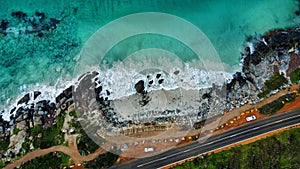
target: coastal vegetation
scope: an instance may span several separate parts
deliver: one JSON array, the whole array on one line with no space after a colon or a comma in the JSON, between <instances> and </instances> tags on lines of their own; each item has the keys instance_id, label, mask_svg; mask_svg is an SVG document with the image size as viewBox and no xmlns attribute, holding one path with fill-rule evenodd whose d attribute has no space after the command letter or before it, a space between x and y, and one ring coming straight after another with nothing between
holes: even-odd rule
<instances>
[{"instance_id":1,"label":"coastal vegetation","mask_svg":"<svg viewBox=\"0 0 300 169\"><path fill-rule=\"evenodd\" d=\"M77 140L78 151L82 154L80 155L87 155L95 152L100 146L93 141L86 133L85 135L83 135L79 138Z\"/></svg>"},{"instance_id":2,"label":"coastal vegetation","mask_svg":"<svg viewBox=\"0 0 300 169\"><path fill-rule=\"evenodd\" d=\"M186 162L181 165L174 167L176 169L188 169L192 168L197 169L217 169L224 168L237 169L270 168L274 169L281 168L300 168L300 153L300 128L295 128L273 136L245 145L237 147L218 153L195 158L192 162Z\"/></svg>"},{"instance_id":3,"label":"coastal vegetation","mask_svg":"<svg viewBox=\"0 0 300 169\"><path fill-rule=\"evenodd\" d=\"M10 141L9 137L4 137L0 139L0 156L7 150L10 143ZM0 168L2 168L6 166L7 165L7 161L6 163L3 159L0 159Z\"/></svg>"},{"instance_id":4,"label":"coastal vegetation","mask_svg":"<svg viewBox=\"0 0 300 169\"><path fill-rule=\"evenodd\" d=\"M14 135L17 135L20 130L21 129L19 129L16 127L14 127L13 132Z\"/></svg>"},{"instance_id":5,"label":"coastal vegetation","mask_svg":"<svg viewBox=\"0 0 300 169\"><path fill-rule=\"evenodd\" d=\"M22 150L23 148L22 154L24 155L30 151L30 146L31 142L27 139L26 138L22 144Z\"/></svg>"},{"instance_id":6,"label":"coastal vegetation","mask_svg":"<svg viewBox=\"0 0 300 169\"><path fill-rule=\"evenodd\" d=\"M113 163L117 160L119 156L116 154L118 153L116 153L107 152L107 153L99 155L98 157L93 160L90 161L83 164L85 165L82 165L86 168L93 169L103 168L107 168L113 165ZM112 150L112 152L116 151L114 150Z\"/></svg>"},{"instance_id":7,"label":"coastal vegetation","mask_svg":"<svg viewBox=\"0 0 300 169\"><path fill-rule=\"evenodd\" d=\"M69 160L70 162L70 156L67 155L61 152L59 152L61 158L61 162L62 166L66 166L64 167L70 166Z\"/></svg>"},{"instance_id":8,"label":"coastal vegetation","mask_svg":"<svg viewBox=\"0 0 300 169\"><path fill-rule=\"evenodd\" d=\"M5 162L3 160L0 160L0 168L6 167L4 166L6 165Z\"/></svg>"},{"instance_id":9,"label":"coastal vegetation","mask_svg":"<svg viewBox=\"0 0 300 169\"><path fill-rule=\"evenodd\" d=\"M287 94L283 96L282 96L276 100L270 103L263 106L258 109L261 114L274 114L283 107L286 102L290 102L294 101L296 97L296 93L289 93L291 94Z\"/></svg>"},{"instance_id":10,"label":"coastal vegetation","mask_svg":"<svg viewBox=\"0 0 300 169\"><path fill-rule=\"evenodd\" d=\"M278 89L282 86L288 83L287 79L281 74L279 72L275 72L273 76L271 76L269 80L268 80L264 83L265 87L265 90L257 95L259 96L257 97L263 98L267 96L271 91Z\"/></svg>"},{"instance_id":11,"label":"coastal vegetation","mask_svg":"<svg viewBox=\"0 0 300 169\"><path fill-rule=\"evenodd\" d=\"M300 80L300 68L297 68L297 69L292 72L291 71L290 78L291 82L295 84L299 84L298 83Z\"/></svg>"},{"instance_id":12,"label":"coastal vegetation","mask_svg":"<svg viewBox=\"0 0 300 169\"><path fill-rule=\"evenodd\" d=\"M3 137L5 138L1 138L0 141L0 153L2 151L6 151L10 143L9 137Z\"/></svg>"},{"instance_id":13,"label":"coastal vegetation","mask_svg":"<svg viewBox=\"0 0 300 169\"><path fill-rule=\"evenodd\" d=\"M70 111L69 114L71 117L77 118L77 116L76 111Z\"/></svg>"},{"instance_id":14,"label":"coastal vegetation","mask_svg":"<svg viewBox=\"0 0 300 169\"><path fill-rule=\"evenodd\" d=\"M273 76L269 77L271 78L265 82L265 84L267 88L268 89L272 91L273 90L275 90L279 88L285 84L287 84L288 81L287 80L282 74L279 74L279 72L276 72Z\"/></svg>"},{"instance_id":15,"label":"coastal vegetation","mask_svg":"<svg viewBox=\"0 0 300 169\"><path fill-rule=\"evenodd\" d=\"M36 136L43 131L42 130L42 129L40 125L35 125L34 127L30 129L30 132L32 136Z\"/></svg>"},{"instance_id":16,"label":"coastal vegetation","mask_svg":"<svg viewBox=\"0 0 300 169\"><path fill-rule=\"evenodd\" d=\"M62 144L64 142L64 138L62 133L61 131L64 121L65 116L65 112L63 112L58 116L56 117L57 123L52 126L48 128L44 129L39 125L35 125L34 127L29 130L30 135L34 137L33 144L34 147L37 148L48 148L53 146Z\"/></svg>"},{"instance_id":17,"label":"coastal vegetation","mask_svg":"<svg viewBox=\"0 0 300 169\"><path fill-rule=\"evenodd\" d=\"M96 151L100 146L93 141L87 134L84 130L79 122L74 119L72 119L70 123L69 122L70 128L75 128L75 134L79 134L79 136L77 140L77 144L78 150L79 151L81 155L87 155L92 153ZM70 116L77 117L77 115L75 111L71 111L73 112L70 112Z\"/></svg>"}]
</instances>

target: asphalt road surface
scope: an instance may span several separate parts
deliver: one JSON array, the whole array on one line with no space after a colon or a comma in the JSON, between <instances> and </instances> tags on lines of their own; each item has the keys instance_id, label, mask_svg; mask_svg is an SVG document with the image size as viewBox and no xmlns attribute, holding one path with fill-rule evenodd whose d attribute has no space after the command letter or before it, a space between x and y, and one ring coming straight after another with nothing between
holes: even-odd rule
<instances>
[{"instance_id":1,"label":"asphalt road surface","mask_svg":"<svg viewBox=\"0 0 300 169\"><path fill-rule=\"evenodd\" d=\"M216 149L247 139L278 129L288 126L296 124L300 124L300 109L288 112L276 115L270 117L255 121L250 122L247 124L230 130L221 134L212 136L204 142L196 142L177 148L175 148L157 155L149 157L137 159L121 163L117 165L112 166L111 169L150 169L159 168L172 163L183 160L187 158L199 155L210 151Z\"/></svg>"}]
</instances>

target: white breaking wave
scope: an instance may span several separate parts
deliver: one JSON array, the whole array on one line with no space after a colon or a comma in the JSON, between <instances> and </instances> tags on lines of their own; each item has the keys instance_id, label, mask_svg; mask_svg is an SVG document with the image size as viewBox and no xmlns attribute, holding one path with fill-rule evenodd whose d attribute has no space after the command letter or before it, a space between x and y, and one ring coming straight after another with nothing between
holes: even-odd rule
<instances>
[{"instance_id":1,"label":"white breaking wave","mask_svg":"<svg viewBox=\"0 0 300 169\"><path fill-rule=\"evenodd\" d=\"M153 57L150 59L146 57L142 61L139 59L135 60L131 58L121 62L116 62L111 68L104 70L96 70L99 72L98 81L95 81L96 87L102 86L102 91L99 96L106 97L110 100L120 99L121 98L130 96L136 93L135 84L142 79L145 83L144 87L147 92L164 89L165 90L171 90L179 88L187 90L191 90L195 89L198 90L202 88L208 88L212 86L212 84L218 85L222 85L231 79L233 74L231 73L219 70L204 70L205 68L199 68L199 65L192 63L188 64L184 63L173 57L165 58L159 58ZM33 85L27 88L27 92L25 92L16 99L13 104L7 105L2 114L4 121L10 121L10 116L15 114L19 107L25 108L32 104L34 105L38 102L44 100L49 100L51 104L56 102L56 97L73 84L76 89L77 80L81 75L70 81L66 81L58 80L54 86L39 84ZM23 103L18 105L17 102L27 93L29 93L30 99L28 104ZM40 91L41 93L35 100L33 91ZM10 111L15 107L16 107L15 111L10 114ZM157 74L161 74L159 78L156 78ZM107 94L106 90L111 94ZM160 84L159 81L163 81ZM150 86L150 81L152 82Z\"/></svg>"},{"instance_id":2,"label":"white breaking wave","mask_svg":"<svg viewBox=\"0 0 300 169\"><path fill-rule=\"evenodd\" d=\"M50 103L56 103L56 97L60 94L66 89L75 83L75 79L71 81L66 81L62 82L59 78L54 86L47 85L43 84L36 84L28 87L27 92L22 93L19 97L13 101L13 104L6 105L7 109L6 107L0 115L2 115L3 120L8 121L10 121L10 117L12 114L14 117L17 111L20 107L26 108L29 108L33 103L34 107L39 101L46 100L50 101ZM23 98L25 94L26 94L29 93L29 100L27 104L23 103L18 105L18 101ZM42 93L35 99L34 98L34 91L38 91ZM13 108L17 108L11 114L10 113Z\"/></svg>"},{"instance_id":3,"label":"white breaking wave","mask_svg":"<svg viewBox=\"0 0 300 169\"><path fill-rule=\"evenodd\" d=\"M232 74L227 72L219 71L211 71L201 70L196 68L190 67L187 63L183 69L175 68L167 72L165 71L159 70L156 72L147 73L138 71L134 69L127 70L120 66L114 67L105 71L100 71L98 78L100 82L98 88L101 84L103 91L99 94L103 97L107 97L110 101L111 100L119 99L123 97L132 95L136 93L135 84L141 80L145 82L144 88L148 92L155 90L161 90L159 89L170 90L181 88L187 90L207 88L212 86L212 84L221 86L222 85L232 78ZM161 74L159 78L155 78L157 74ZM106 90L110 91L110 95L107 95ZM157 81L164 79L161 84ZM153 84L149 85L151 80Z\"/></svg>"},{"instance_id":4,"label":"white breaking wave","mask_svg":"<svg viewBox=\"0 0 300 169\"><path fill-rule=\"evenodd\" d=\"M141 80L144 80L144 87L147 92L160 89L169 90L180 88L187 90L191 90L211 87L213 84L222 85L232 78L233 74L225 71L224 64L219 61L214 62L205 60L194 60L189 63L184 63L179 56L166 50L154 48L147 48L133 53L121 62L115 62L111 68L105 68L102 70L98 70L99 74L98 78L99 80L96 87L102 86L103 91L99 94L103 97L106 97L110 100L118 99L135 94L136 93L135 84ZM161 74L159 78L155 78L157 74ZM108 96L106 90L111 91ZM159 83L159 79L161 82L163 78L163 83ZM151 80L153 84L150 84Z\"/></svg>"}]
</instances>

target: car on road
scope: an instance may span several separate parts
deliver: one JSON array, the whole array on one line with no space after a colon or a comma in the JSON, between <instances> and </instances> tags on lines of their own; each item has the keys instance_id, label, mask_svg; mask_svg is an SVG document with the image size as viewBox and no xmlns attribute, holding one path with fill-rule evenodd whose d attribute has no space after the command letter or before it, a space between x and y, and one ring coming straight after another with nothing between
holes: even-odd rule
<instances>
[{"instance_id":1,"label":"car on road","mask_svg":"<svg viewBox=\"0 0 300 169\"><path fill-rule=\"evenodd\" d=\"M255 115L251 115L251 116L246 117L246 121L248 122L251 121L256 120L256 116Z\"/></svg>"},{"instance_id":2,"label":"car on road","mask_svg":"<svg viewBox=\"0 0 300 169\"><path fill-rule=\"evenodd\" d=\"M147 147L143 150L146 152L153 152L154 151L154 147Z\"/></svg>"}]
</instances>

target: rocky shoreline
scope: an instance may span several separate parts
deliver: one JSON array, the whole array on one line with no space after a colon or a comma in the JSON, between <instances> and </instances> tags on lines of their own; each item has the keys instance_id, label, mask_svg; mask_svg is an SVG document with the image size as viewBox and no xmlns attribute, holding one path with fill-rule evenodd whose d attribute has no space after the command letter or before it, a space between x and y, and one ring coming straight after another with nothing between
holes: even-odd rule
<instances>
[{"instance_id":1,"label":"rocky shoreline","mask_svg":"<svg viewBox=\"0 0 300 169\"><path fill-rule=\"evenodd\" d=\"M34 91L24 95L9 112L10 120L3 120L4 109L0 114L0 139L12 135L12 129L17 128L23 131L26 131L36 125L41 125L44 129L56 123L56 118L61 112L70 110L75 108L79 116L78 120L91 131L95 133L99 132L99 130L110 133L119 134L125 133L124 129L134 125L162 125L167 123L177 125L183 128L193 128L197 124L201 123L208 117L220 115L229 110L248 104L254 104L260 101L259 94L265 90L265 82L278 71L289 82L283 87L287 87L291 83L289 79L290 73L300 66L300 54L298 50L300 42L300 27L283 30L277 30L271 31L259 37L250 38L246 44L242 56L242 72L236 72L231 81L226 84L220 86L214 85L210 88L200 89L199 91L179 90L172 90L166 91L163 89L149 92L144 89L156 83L159 85L164 83L163 74L157 74L153 75L156 81L151 80L147 81L139 80L134 86L137 93L129 97L121 98L117 100L110 100L109 97L113 91L106 90L99 80L99 73L94 71L85 74L78 78L78 82L68 87L56 96L55 101L43 100L39 99L42 91ZM129 112L124 115L118 113L116 104L119 103L125 105L129 101L136 108L137 112ZM160 103L152 103L162 92L166 100L164 110L153 108ZM194 107L185 112L185 105L180 105L184 108L180 111L178 108L182 101L188 101L187 105ZM269 92L268 95L276 92L276 90ZM187 100L181 100L184 95ZM175 71L174 74L179 74L179 71ZM197 99L192 95L196 93ZM148 108L153 111L147 112Z\"/></svg>"},{"instance_id":2,"label":"rocky shoreline","mask_svg":"<svg viewBox=\"0 0 300 169\"><path fill-rule=\"evenodd\" d=\"M292 66L293 63L289 57L299 58L297 49L300 38L300 32L299 28L292 28L292 29L272 31L260 37L249 39L254 48L252 49L247 45L242 55L242 64L243 62L242 72L235 73L232 80L226 84L226 104L223 110L228 110L247 104L254 104L260 100L258 93L264 90L264 82L267 80L277 71L286 75L298 67L299 65ZM47 118L50 114L50 118L59 109L66 110L73 102L74 97L73 94L74 86L70 86L57 96L55 100L55 103L48 100L42 100L35 103L34 100L42 93L39 91L34 91L32 94L28 93L17 102L17 107L12 108L10 111L10 121L3 120L2 115L0 115L1 119L0 123L1 127L0 129L1 133L7 133L7 129L11 127L16 122L23 121L20 119L32 121L42 121L38 124L49 125L54 121ZM109 101L107 96L101 94L103 87L94 78L99 74L96 72L91 72L92 76L88 76L90 81L93 78L94 82L88 86L94 86L96 99L100 106L108 108L110 106ZM139 103L144 107L149 101L149 93L145 92L144 86L153 84L153 80L148 84L141 80L136 83L135 88L140 98ZM211 93L213 86L209 92L205 92L201 95L203 99L212 99ZM163 79L159 79L162 74L157 74L159 84L163 83ZM106 90L105 92L109 97L111 91ZM208 104L212 105L213 100L209 100ZM83 79L79 82L82 83L87 79ZM28 104L30 100L32 103Z\"/></svg>"},{"instance_id":3,"label":"rocky shoreline","mask_svg":"<svg viewBox=\"0 0 300 169\"><path fill-rule=\"evenodd\" d=\"M300 30L298 27L284 30L277 30L271 31L262 36L249 39L248 47L246 46L242 55L242 72L237 72L234 76L234 78L227 86L228 93L227 98L227 108L230 109L247 103L254 104L260 100L258 96L259 93L265 90L265 83L275 72L279 72L282 75L287 78L288 84L281 87L287 87L291 83L289 79L290 73L299 67L299 61L300 57L299 54ZM271 91L272 94L278 91Z\"/></svg>"}]
</instances>

